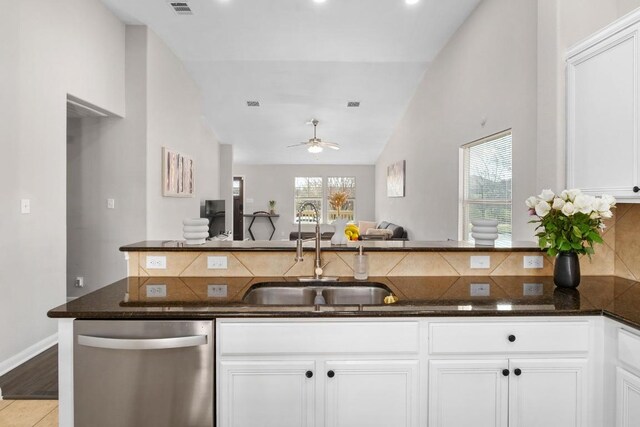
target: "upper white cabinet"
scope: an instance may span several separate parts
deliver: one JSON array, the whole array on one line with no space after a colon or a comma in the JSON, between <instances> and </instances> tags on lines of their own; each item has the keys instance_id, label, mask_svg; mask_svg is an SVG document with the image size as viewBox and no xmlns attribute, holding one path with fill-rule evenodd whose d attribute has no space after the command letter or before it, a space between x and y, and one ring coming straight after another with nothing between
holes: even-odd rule
<instances>
[{"instance_id":1,"label":"upper white cabinet","mask_svg":"<svg viewBox=\"0 0 640 427\"><path fill-rule=\"evenodd\" d=\"M610 194L618 198L640 199L640 186L639 167L640 149L638 145L640 133L639 106L640 97L639 88L640 69L638 68L639 48L640 13L622 18L573 48L568 52L567 85L567 184L569 188L579 188L592 195Z\"/></svg>"}]
</instances>

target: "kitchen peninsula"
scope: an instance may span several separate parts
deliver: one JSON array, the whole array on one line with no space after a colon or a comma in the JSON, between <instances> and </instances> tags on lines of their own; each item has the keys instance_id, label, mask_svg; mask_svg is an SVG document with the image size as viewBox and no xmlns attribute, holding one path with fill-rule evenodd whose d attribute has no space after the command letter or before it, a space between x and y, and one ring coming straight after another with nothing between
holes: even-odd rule
<instances>
[{"instance_id":1,"label":"kitchen peninsula","mask_svg":"<svg viewBox=\"0 0 640 427\"><path fill-rule=\"evenodd\" d=\"M128 255L129 277L50 311L48 316L59 319L61 420L85 419L81 410L94 393L84 385L88 360L126 363L127 357L111 346L150 345L163 337L158 325L176 325L184 330L179 338L200 352L182 360L209 360L214 368L184 374L176 384L207 402L197 415L198 425L249 426L276 419L281 425L454 426L481 420L488 425L505 425L506 420L520 419L525 426L535 419L551 426L593 427L613 424L617 416L633 417L640 364L634 349L640 348L640 283L612 275L584 276L578 290L556 289L551 278L552 261L530 242L491 249L457 242L363 242L372 263L368 282L354 282L351 260L360 243L336 248L324 243L321 254L328 274L340 276L335 283L299 283L298 276L310 274L314 263L311 249L302 262L295 261L295 242L216 242L194 247L173 241L137 243L120 248ZM370 288L396 297L388 302L348 300L331 304L329 289ZM306 302L290 303L257 302L248 295L264 289L285 289L312 295ZM525 257L542 257L542 268L526 268ZM143 323L156 330L154 336L140 335ZM151 382L158 388L164 375L159 372ZM161 406L168 412L176 402L166 401ZM104 390L111 379L104 378L100 390ZM478 393L460 394L460 390L473 390ZM384 414L371 410L385 406ZM546 407L543 415L535 408ZM135 384L145 386L142 377Z\"/></svg>"}]
</instances>

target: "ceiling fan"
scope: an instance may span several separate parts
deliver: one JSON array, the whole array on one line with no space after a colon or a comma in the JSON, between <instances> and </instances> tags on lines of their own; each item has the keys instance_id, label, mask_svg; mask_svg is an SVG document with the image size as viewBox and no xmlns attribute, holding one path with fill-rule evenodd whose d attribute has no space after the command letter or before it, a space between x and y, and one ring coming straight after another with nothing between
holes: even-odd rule
<instances>
[{"instance_id":1,"label":"ceiling fan","mask_svg":"<svg viewBox=\"0 0 640 427\"><path fill-rule=\"evenodd\" d=\"M324 148L330 148L334 150L339 150L340 148L339 144L335 143L322 141L319 137L318 139L316 133L319 121L316 119L314 119L309 123L314 125L314 131L313 138L309 139L307 142L303 142L296 144L288 146L287 148L295 147L306 146L308 151L314 154L322 152Z\"/></svg>"}]
</instances>

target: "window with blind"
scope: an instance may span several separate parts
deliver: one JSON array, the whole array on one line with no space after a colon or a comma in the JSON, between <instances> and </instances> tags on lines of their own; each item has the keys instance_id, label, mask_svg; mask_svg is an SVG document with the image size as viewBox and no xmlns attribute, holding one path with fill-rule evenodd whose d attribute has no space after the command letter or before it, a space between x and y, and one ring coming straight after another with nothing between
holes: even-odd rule
<instances>
[{"instance_id":1,"label":"window with blind","mask_svg":"<svg viewBox=\"0 0 640 427\"><path fill-rule=\"evenodd\" d=\"M341 218L350 221L354 221L355 215L356 185L356 181L355 177L328 177L327 186L327 219L330 224L336 219ZM339 202L343 200L345 201L339 206L334 203Z\"/></svg>"},{"instance_id":2,"label":"window with blind","mask_svg":"<svg viewBox=\"0 0 640 427\"><path fill-rule=\"evenodd\" d=\"M510 130L465 145L461 147L462 161L462 191L460 205L460 240L473 240L471 236L471 220L485 218L498 220L498 241L511 241L512 233L512 135Z\"/></svg>"},{"instance_id":3,"label":"window with blind","mask_svg":"<svg viewBox=\"0 0 640 427\"><path fill-rule=\"evenodd\" d=\"M302 223L315 223L315 213L312 207L306 207L301 213L300 211L300 207L307 202L313 203L318 210L321 222L322 220L322 203L324 195L323 182L323 177L295 177L294 186L295 184L294 195L294 218L296 222L300 221ZM298 216L299 211L301 216L299 218Z\"/></svg>"}]
</instances>

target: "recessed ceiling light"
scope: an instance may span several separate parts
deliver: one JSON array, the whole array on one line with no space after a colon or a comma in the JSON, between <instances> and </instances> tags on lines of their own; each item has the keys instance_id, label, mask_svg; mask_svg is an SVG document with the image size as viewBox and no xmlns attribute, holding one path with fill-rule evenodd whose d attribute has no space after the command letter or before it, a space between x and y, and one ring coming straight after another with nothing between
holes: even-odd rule
<instances>
[{"instance_id":1,"label":"recessed ceiling light","mask_svg":"<svg viewBox=\"0 0 640 427\"><path fill-rule=\"evenodd\" d=\"M409 5L413 5L418 3L421 0L405 0L405 3Z\"/></svg>"},{"instance_id":2,"label":"recessed ceiling light","mask_svg":"<svg viewBox=\"0 0 640 427\"><path fill-rule=\"evenodd\" d=\"M308 152L311 153L315 154L319 153L323 151L323 149L321 146L317 145L310 145L308 148Z\"/></svg>"},{"instance_id":3,"label":"recessed ceiling light","mask_svg":"<svg viewBox=\"0 0 640 427\"><path fill-rule=\"evenodd\" d=\"M326 0L312 0L316 3L322 3L326 2Z\"/></svg>"}]
</instances>

